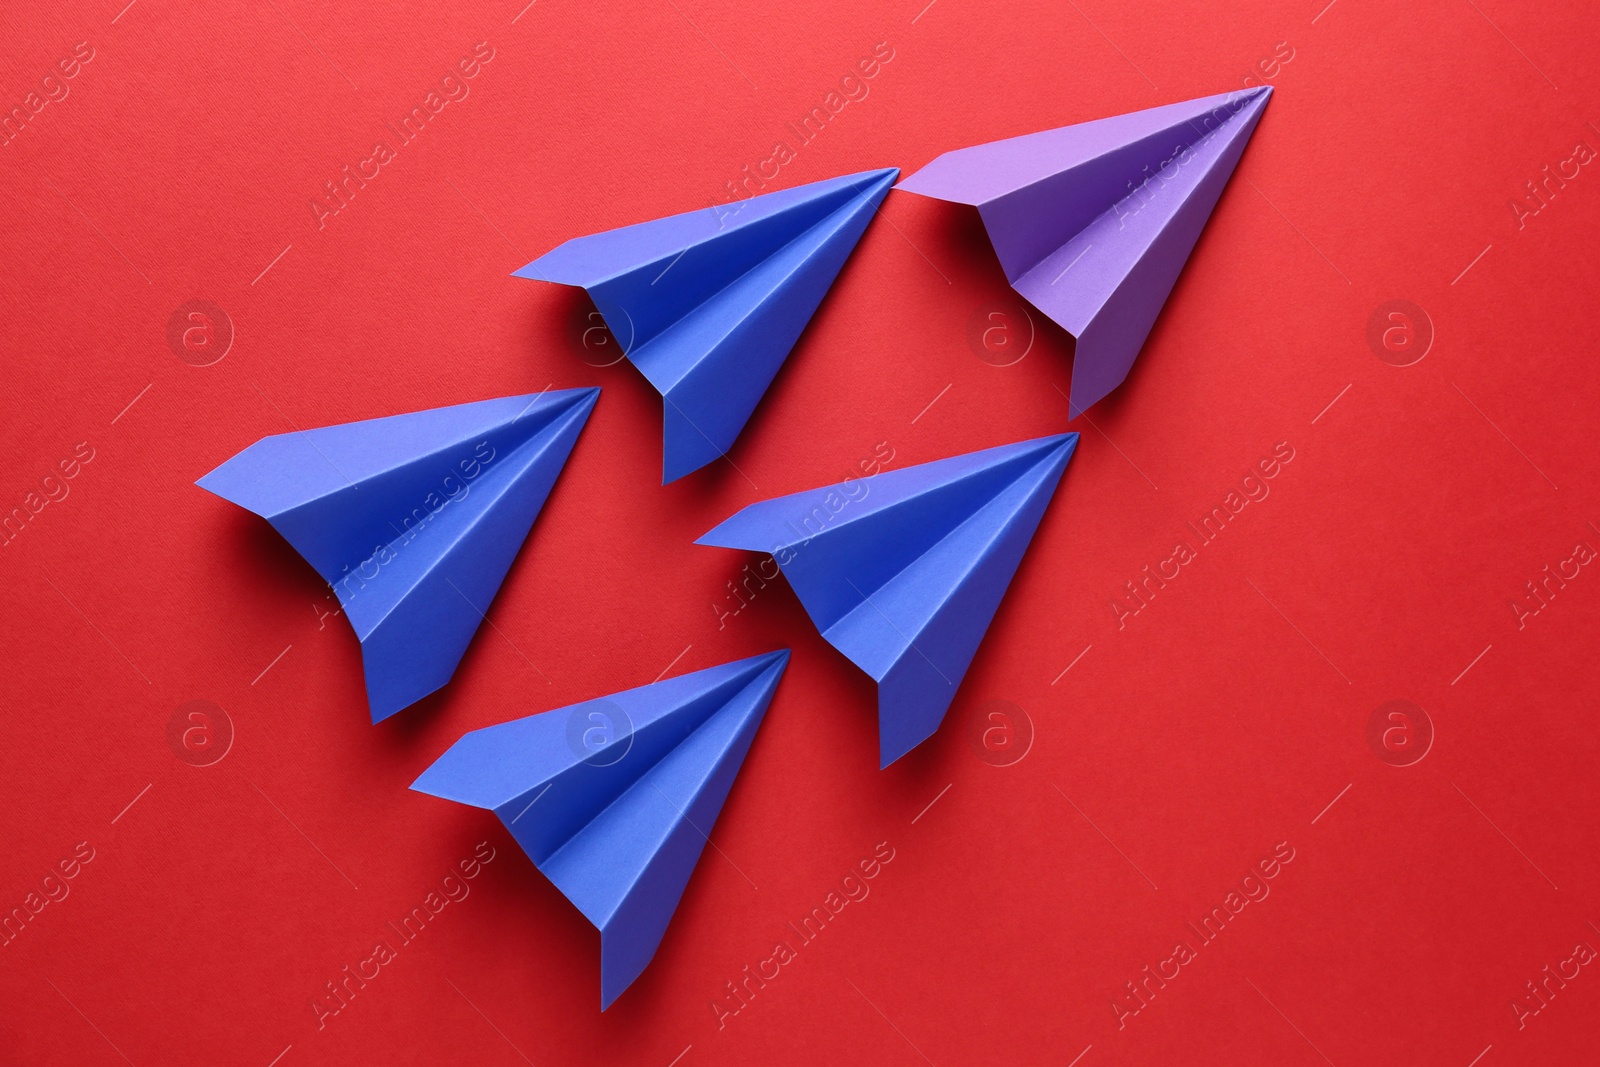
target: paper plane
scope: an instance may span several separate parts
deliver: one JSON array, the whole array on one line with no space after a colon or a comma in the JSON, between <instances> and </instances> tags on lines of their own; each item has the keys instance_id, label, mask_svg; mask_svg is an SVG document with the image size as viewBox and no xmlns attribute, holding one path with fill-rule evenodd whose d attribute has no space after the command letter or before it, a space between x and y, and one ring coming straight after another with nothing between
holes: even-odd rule
<instances>
[{"instance_id":1,"label":"paper plane","mask_svg":"<svg viewBox=\"0 0 1600 1067\"><path fill-rule=\"evenodd\" d=\"M1078 433L1068 433L972 453L752 504L698 539L701 544L771 553L823 637L878 683L881 766L886 767L937 730L1077 445Z\"/></svg>"},{"instance_id":2,"label":"paper plane","mask_svg":"<svg viewBox=\"0 0 1600 1067\"><path fill-rule=\"evenodd\" d=\"M535 865L601 932L602 1011L635 980L654 956L791 655L785 649L466 733L415 781L411 789L495 812Z\"/></svg>"},{"instance_id":3,"label":"paper plane","mask_svg":"<svg viewBox=\"0 0 1600 1067\"><path fill-rule=\"evenodd\" d=\"M381 721L448 683L545 501L598 397L598 387L501 398L265 437L201 478L196 484L267 519L332 587L360 642L372 722Z\"/></svg>"},{"instance_id":4,"label":"paper plane","mask_svg":"<svg viewBox=\"0 0 1600 1067\"><path fill-rule=\"evenodd\" d=\"M1068 410L1073 418L1114 390L1126 377L1268 102L1271 87L1257 87L1016 137L944 153L896 187L942 200L976 206L1010 284L1016 291L1077 339Z\"/></svg>"},{"instance_id":5,"label":"paper plane","mask_svg":"<svg viewBox=\"0 0 1600 1067\"><path fill-rule=\"evenodd\" d=\"M514 276L584 287L624 352L664 398L664 485L722 457L730 449L899 173L893 168L853 174L571 240L515 272Z\"/></svg>"}]
</instances>

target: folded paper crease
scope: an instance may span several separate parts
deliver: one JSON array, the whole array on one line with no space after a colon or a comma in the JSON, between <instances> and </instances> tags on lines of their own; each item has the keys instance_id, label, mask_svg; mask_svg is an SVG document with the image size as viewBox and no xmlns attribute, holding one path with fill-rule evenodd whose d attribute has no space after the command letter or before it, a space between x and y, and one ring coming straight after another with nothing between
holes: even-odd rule
<instances>
[{"instance_id":1,"label":"folded paper crease","mask_svg":"<svg viewBox=\"0 0 1600 1067\"><path fill-rule=\"evenodd\" d=\"M822 636L879 684L880 763L885 767L930 736L940 724L1076 447L1078 434L1069 433L976 452L752 504L701 537L696 543L771 553Z\"/></svg>"},{"instance_id":2,"label":"folded paper crease","mask_svg":"<svg viewBox=\"0 0 1600 1067\"><path fill-rule=\"evenodd\" d=\"M588 292L623 351L663 397L664 427L663 483L671 482L723 456L732 445L827 292L899 172L887 169L844 176L570 240L514 272L514 276L582 287Z\"/></svg>"},{"instance_id":3,"label":"folded paper crease","mask_svg":"<svg viewBox=\"0 0 1600 1067\"><path fill-rule=\"evenodd\" d=\"M595 387L494 399L262 438L200 479L198 485L267 519L332 587L360 642L371 718L377 723L448 683L550 492L599 394Z\"/></svg>"},{"instance_id":4,"label":"folded paper crease","mask_svg":"<svg viewBox=\"0 0 1600 1067\"><path fill-rule=\"evenodd\" d=\"M411 785L414 790L494 811L536 865L602 934L602 1010L636 979L654 955L789 660L786 649L466 733Z\"/></svg>"},{"instance_id":5,"label":"folded paper crease","mask_svg":"<svg viewBox=\"0 0 1600 1067\"><path fill-rule=\"evenodd\" d=\"M1012 288L1077 339L1068 411L1074 418L1123 383L1271 97L1271 86L1260 86L946 152L901 182L896 188L976 208Z\"/></svg>"}]
</instances>

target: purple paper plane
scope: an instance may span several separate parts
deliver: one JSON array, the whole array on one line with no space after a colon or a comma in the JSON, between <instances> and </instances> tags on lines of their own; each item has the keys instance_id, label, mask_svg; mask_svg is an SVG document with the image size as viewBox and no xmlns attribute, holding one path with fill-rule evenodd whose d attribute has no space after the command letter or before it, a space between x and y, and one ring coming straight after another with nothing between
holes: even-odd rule
<instances>
[{"instance_id":1,"label":"purple paper plane","mask_svg":"<svg viewBox=\"0 0 1600 1067\"><path fill-rule=\"evenodd\" d=\"M1078 433L1069 433L976 452L752 504L701 537L697 543L771 553L823 637L879 684L880 765L886 767L937 730L1077 445Z\"/></svg>"},{"instance_id":2,"label":"purple paper plane","mask_svg":"<svg viewBox=\"0 0 1600 1067\"><path fill-rule=\"evenodd\" d=\"M1074 418L1123 382L1251 136L1273 90L1261 86L1026 135L945 153L900 183L896 188L978 208L993 247L1013 288L1077 339L1068 409Z\"/></svg>"},{"instance_id":3,"label":"purple paper plane","mask_svg":"<svg viewBox=\"0 0 1600 1067\"><path fill-rule=\"evenodd\" d=\"M726 454L812 316L899 172L887 169L849 175L571 240L515 272L514 276L584 287L627 355L664 398L664 485Z\"/></svg>"},{"instance_id":4,"label":"purple paper plane","mask_svg":"<svg viewBox=\"0 0 1600 1067\"><path fill-rule=\"evenodd\" d=\"M790 657L786 649L466 733L411 785L414 790L494 811L536 866L601 932L602 1011L639 976L655 954Z\"/></svg>"},{"instance_id":5,"label":"purple paper plane","mask_svg":"<svg viewBox=\"0 0 1600 1067\"><path fill-rule=\"evenodd\" d=\"M198 485L267 519L333 588L360 641L371 717L374 724L447 684L547 497L595 403L600 389L587 388L494 399L262 438L199 480Z\"/></svg>"}]
</instances>

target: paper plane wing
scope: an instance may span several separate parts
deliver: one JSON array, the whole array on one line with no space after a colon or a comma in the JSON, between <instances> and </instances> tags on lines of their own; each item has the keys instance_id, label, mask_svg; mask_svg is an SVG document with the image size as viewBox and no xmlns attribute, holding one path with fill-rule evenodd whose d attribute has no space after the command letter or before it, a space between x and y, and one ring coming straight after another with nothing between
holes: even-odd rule
<instances>
[{"instance_id":1,"label":"paper plane wing","mask_svg":"<svg viewBox=\"0 0 1600 1067\"><path fill-rule=\"evenodd\" d=\"M771 553L824 638L879 683L880 764L885 767L931 735L939 726L1028 545L1078 440L1076 432L980 451L750 505L699 539L697 543Z\"/></svg>"},{"instance_id":2,"label":"paper plane wing","mask_svg":"<svg viewBox=\"0 0 1600 1067\"><path fill-rule=\"evenodd\" d=\"M993 246L1013 288L1077 339L1069 407L1074 418L1124 381L1270 98L1271 87L1262 86L1012 138L945 153L900 183L900 189L978 208Z\"/></svg>"},{"instance_id":3,"label":"paper plane wing","mask_svg":"<svg viewBox=\"0 0 1600 1067\"><path fill-rule=\"evenodd\" d=\"M664 485L726 454L812 316L899 172L888 169L854 174L571 240L515 272L514 276L584 287L626 354L664 398Z\"/></svg>"},{"instance_id":4,"label":"paper plane wing","mask_svg":"<svg viewBox=\"0 0 1600 1067\"><path fill-rule=\"evenodd\" d=\"M411 785L414 790L494 811L540 870L602 933L602 1010L634 981L654 956L789 659L785 650L707 669L605 697L466 733Z\"/></svg>"},{"instance_id":5,"label":"paper plane wing","mask_svg":"<svg viewBox=\"0 0 1600 1067\"><path fill-rule=\"evenodd\" d=\"M360 641L371 716L377 723L448 683L546 499L597 399L597 387L501 398L262 438L199 480L198 485L267 519L333 588Z\"/></svg>"}]
</instances>

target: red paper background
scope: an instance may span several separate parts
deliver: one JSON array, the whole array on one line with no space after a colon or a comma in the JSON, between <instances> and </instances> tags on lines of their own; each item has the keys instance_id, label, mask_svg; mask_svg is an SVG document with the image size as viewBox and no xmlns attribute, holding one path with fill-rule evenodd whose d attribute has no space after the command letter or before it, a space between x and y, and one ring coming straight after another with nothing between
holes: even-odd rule
<instances>
[{"instance_id":1,"label":"red paper background","mask_svg":"<svg viewBox=\"0 0 1600 1067\"><path fill-rule=\"evenodd\" d=\"M1539 1009L1524 985L1600 939L1594 786L1600 574L1585 566L1522 624L1510 603L1582 543L1599 549L1592 344L1600 174L1584 165L1520 223L1510 201L1599 137L1592 6L1483 0L978 4L967 0L740 6L717 0L366 5L112 1L11 12L0 56L3 107L61 88L0 150L5 270L4 511L57 494L1 548L8 712L0 729L0 906L21 907L80 841L94 854L0 953L0 1061L19 1064L612 1063L1543 1064L1595 1063L1600 974L1584 966ZM602 368L582 295L507 274L566 238L714 203L880 42L894 55L769 187L893 164L912 171L945 149L1265 81L1279 89L1129 382L1105 404L1067 421L1071 339L1017 305L973 219L908 193L890 196L726 464L659 487L659 400L627 363ZM261 522L191 482L261 435L513 393L596 384L605 394L452 686L378 728L367 724L356 643L313 573ZM744 558L691 540L745 503L841 479L885 441L896 467L1071 428L1084 439L940 734L888 771L878 771L871 684L819 638L781 582L718 622ZM409 792L405 786L462 731L778 647L796 654L654 964L609 1012L598 1010L598 938L487 814ZM320 227L309 202L480 43L493 57L412 142ZM1146 607L1119 622L1113 600L1282 441L1295 457ZM221 362L195 367L166 342L168 318L197 297L223 308L235 337ZM1391 699L1421 705L1436 735L1425 759L1401 768L1367 738L1373 711ZM1421 362L1395 367L1367 339L1374 311L1396 298L1420 305L1434 339ZM412 944L389 930L481 841L495 856ZM219 704L235 734L222 761L198 767L168 722L191 699ZM789 930L882 841L895 857L810 945ZM1282 841L1294 856L1210 945L1188 931ZM982 758L986 703L1020 706L1035 740L1013 766ZM334 1015L311 1006L382 938L398 955ZM783 938L799 953L734 1015L711 1005ZM1135 1014L1112 1003L1184 939L1196 955ZM1023 359L995 367L971 337L995 323ZM69 81L41 84L81 40L94 52ZM93 459L40 488L81 441Z\"/></svg>"}]
</instances>

